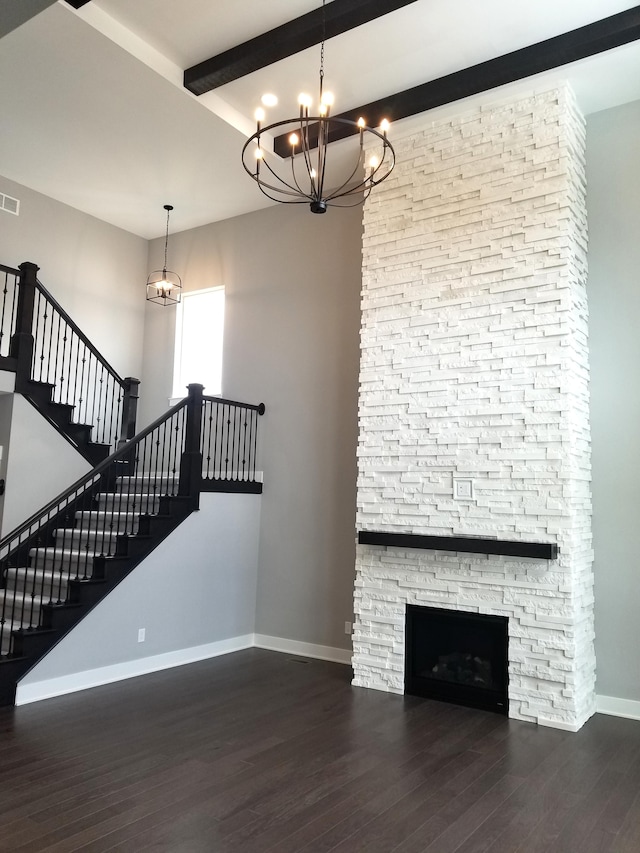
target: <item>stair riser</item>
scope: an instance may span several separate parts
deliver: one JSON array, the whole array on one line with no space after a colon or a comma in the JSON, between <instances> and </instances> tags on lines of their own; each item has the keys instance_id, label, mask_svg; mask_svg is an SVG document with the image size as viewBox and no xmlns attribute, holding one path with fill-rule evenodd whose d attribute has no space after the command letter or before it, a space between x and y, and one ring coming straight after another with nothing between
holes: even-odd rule
<instances>
[{"instance_id":1,"label":"stair riser","mask_svg":"<svg viewBox=\"0 0 640 853\"><path fill-rule=\"evenodd\" d=\"M76 527L80 529L93 530L102 530L106 529L113 533L133 533L137 532L139 524L138 515L131 513L115 513L80 512L76 514Z\"/></svg>"},{"instance_id":2,"label":"stair riser","mask_svg":"<svg viewBox=\"0 0 640 853\"><path fill-rule=\"evenodd\" d=\"M157 475L117 478L115 489L116 493L121 494L132 494L140 493L160 496L166 494L176 494L177 490L177 478L171 476Z\"/></svg>"},{"instance_id":3,"label":"stair riser","mask_svg":"<svg viewBox=\"0 0 640 853\"><path fill-rule=\"evenodd\" d=\"M52 550L48 553L37 552L30 551L30 561L32 566L34 565L39 569L46 572L62 572L66 580L77 575L83 576L84 575L91 577L94 554L83 554L71 557Z\"/></svg>"},{"instance_id":4,"label":"stair riser","mask_svg":"<svg viewBox=\"0 0 640 853\"><path fill-rule=\"evenodd\" d=\"M11 569L7 574L7 588L21 594L36 594L46 600L52 598L65 600L67 595L67 585L66 578L51 574L42 578L40 576L36 578L33 572L28 572L23 569Z\"/></svg>"},{"instance_id":5,"label":"stair riser","mask_svg":"<svg viewBox=\"0 0 640 853\"><path fill-rule=\"evenodd\" d=\"M122 494L105 494L99 496L98 503L98 507L99 511L107 513L115 512L134 513L157 513L159 509L160 498Z\"/></svg>"},{"instance_id":6,"label":"stair riser","mask_svg":"<svg viewBox=\"0 0 640 853\"><path fill-rule=\"evenodd\" d=\"M54 536L57 546L61 548L76 550L83 550L87 549L92 552L98 554L112 554L115 552L118 533L111 533L100 531L86 531L71 529L62 529L55 531Z\"/></svg>"},{"instance_id":7,"label":"stair riser","mask_svg":"<svg viewBox=\"0 0 640 853\"><path fill-rule=\"evenodd\" d=\"M14 622L20 622L21 625L33 626L38 624L39 619L40 608L43 602L48 602L49 598L44 598L18 592L9 591L6 597L5 610L5 619L9 618Z\"/></svg>"}]
</instances>

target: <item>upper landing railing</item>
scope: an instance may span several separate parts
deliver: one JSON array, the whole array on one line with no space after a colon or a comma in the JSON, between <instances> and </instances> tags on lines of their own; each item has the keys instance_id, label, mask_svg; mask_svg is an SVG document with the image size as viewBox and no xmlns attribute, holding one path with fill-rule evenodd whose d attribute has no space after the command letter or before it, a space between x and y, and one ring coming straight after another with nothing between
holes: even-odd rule
<instances>
[{"instance_id":1,"label":"upper landing railing","mask_svg":"<svg viewBox=\"0 0 640 853\"><path fill-rule=\"evenodd\" d=\"M16 391L27 394L30 382L51 385L51 401L73 407L71 418L73 423L92 426L92 441L110 446L112 450L135 434L135 423L139 381L130 377L122 379L83 332L37 278L38 266L26 261L17 270L0 264L0 368L16 371Z\"/></svg>"}]
</instances>

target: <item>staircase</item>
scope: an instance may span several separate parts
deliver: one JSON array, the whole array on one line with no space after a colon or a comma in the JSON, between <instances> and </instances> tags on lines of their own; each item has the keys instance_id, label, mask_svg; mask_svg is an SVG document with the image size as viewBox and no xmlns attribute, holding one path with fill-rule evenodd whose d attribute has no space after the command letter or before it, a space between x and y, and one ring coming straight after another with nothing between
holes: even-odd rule
<instances>
[{"instance_id":1,"label":"staircase","mask_svg":"<svg viewBox=\"0 0 640 853\"><path fill-rule=\"evenodd\" d=\"M24 382L18 384L16 390L20 390L22 394L56 429L63 436L94 466L108 457L111 451L111 445L103 442L92 442L93 425L74 422L75 406L68 403L56 402L53 398L56 386L51 383L39 382L29 379Z\"/></svg>"},{"instance_id":2,"label":"staircase","mask_svg":"<svg viewBox=\"0 0 640 853\"><path fill-rule=\"evenodd\" d=\"M55 500L0 542L0 705L14 704L17 681L58 641L165 539L198 505L201 491L262 492L262 485L256 478L257 419L265 408L202 395L202 385L190 385L189 396L107 458Z\"/></svg>"},{"instance_id":3,"label":"staircase","mask_svg":"<svg viewBox=\"0 0 640 853\"><path fill-rule=\"evenodd\" d=\"M256 480L257 422L265 407L205 396L201 385L190 385L188 396L142 432L134 434L139 380L121 378L38 280L36 264L23 263L18 270L0 265L0 368L16 373L15 387L94 467L90 472L0 541L0 705L13 704L18 680L179 525L198 506L201 491L261 493L263 485Z\"/></svg>"},{"instance_id":4,"label":"staircase","mask_svg":"<svg viewBox=\"0 0 640 853\"><path fill-rule=\"evenodd\" d=\"M177 495L178 481L173 475L154 474L150 477L119 477L112 490L98 492L88 508L75 512L73 526L55 528L48 544L35 543L17 565L7 567L4 573L0 610L0 705L14 703L16 681L116 585L122 580L193 511L191 498Z\"/></svg>"},{"instance_id":5,"label":"staircase","mask_svg":"<svg viewBox=\"0 0 640 853\"><path fill-rule=\"evenodd\" d=\"M134 436L139 381L133 377L121 378L52 295L37 279L38 266L25 262L17 270L0 264L0 283L5 285L0 292L0 369L15 372L15 391L23 395L90 464L95 465L107 458L118 445Z\"/></svg>"}]
</instances>

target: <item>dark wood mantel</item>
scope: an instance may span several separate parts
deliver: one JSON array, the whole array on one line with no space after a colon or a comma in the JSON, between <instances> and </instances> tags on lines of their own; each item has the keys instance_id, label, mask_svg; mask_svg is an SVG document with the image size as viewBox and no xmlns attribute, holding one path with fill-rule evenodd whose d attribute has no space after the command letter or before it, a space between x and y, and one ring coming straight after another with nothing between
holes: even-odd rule
<instances>
[{"instance_id":1,"label":"dark wood mantel","mask_svg":"<svg viewBox=\"0 0 640 853\"><path fill-rule=\"evenodd\" d=\"M553 543L532 542L505 540L486 537L473 537L448 535L428 535L375 531L358 531L358 544L408 548L473 553L554 560L558 555L558 545Z\"/></svg>"}]
</instances>

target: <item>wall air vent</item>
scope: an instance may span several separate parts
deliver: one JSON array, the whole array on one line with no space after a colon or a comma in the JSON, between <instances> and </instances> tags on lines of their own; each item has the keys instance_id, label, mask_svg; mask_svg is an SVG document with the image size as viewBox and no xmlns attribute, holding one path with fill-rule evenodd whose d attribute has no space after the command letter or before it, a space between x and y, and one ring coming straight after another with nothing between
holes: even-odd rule
<instances>
[{"instance_id":1,"label":"wall air vent","mask_svg":"<svg viewBox=\"0 0 640 853\"><path fill-rule=\"evenodd\" d=\"M0 192L0 210L11 213L15 215L19 215L19 209L20 203L18 199L11 197Z\"/></svg>"}]
</instances>

